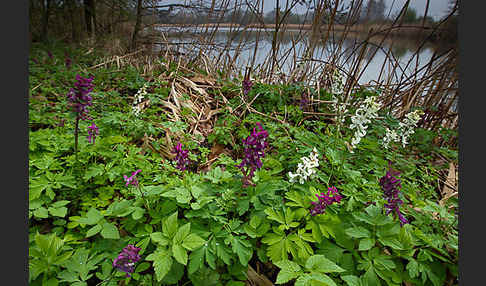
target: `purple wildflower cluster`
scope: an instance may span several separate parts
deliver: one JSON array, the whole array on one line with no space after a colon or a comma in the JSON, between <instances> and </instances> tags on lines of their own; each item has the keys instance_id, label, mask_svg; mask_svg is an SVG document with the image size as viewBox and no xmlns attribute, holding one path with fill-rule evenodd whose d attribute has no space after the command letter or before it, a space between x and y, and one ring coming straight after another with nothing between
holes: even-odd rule
<instances>
[{"instance_id":1,"label":"purple wildflower cluster","mask_svg":"<svg viewBox=\"0 0 486 286\"><path fill-rule=\"evenodd\" d=\"M70 103L73 109L77 114L78 117L83 120L88 119L88 112L87 107L92 105L92 98L89 94L93 89L94 85L92 82L94 77L85 78L77 74L76 79L75 87L71 89L67 95Z\"/></svg>"},{"instance_id":2,"label":"purple wildflower cluster","mask_svg":"<svg viewBox=\"0 0 486 286\"><path fill-rule=\"evenodd\" d=\"M409 221L400 213L399 207L403 202L399 197L400 190L401 186L401 180L395 176L399 176L400 172L395 171L390 168L384 176L380 179L379 183L382 188L384 193L384 197L387 201L384 206L386 210L387 215L394 211L394 215L398 217L402 226Z\"/></svg>"},{"instance_id":3,"label":"purple wildflower cluster","mask_svg":"<svg viewBox=\"0 0 486 286\"><path fill-rule=\"evenodd\" d=\"M123 249L121 253L114 259L113 263L113 267L120 271L127 273L127 277L130 277L130 273L133 273L135 269L134 265L141 259L140 255L138 253L141 249L142 248L138 248L133 245L129 244L124 248Z\"/></svg>"},{"instance_id":4,"label":"purple wildflower cluster","mask_svg":"<svg viewBox=\"0 0 486 286\"><path fill-rule=\"evenodd\" d=\"M249 78L245 78L242 82L243 95L244 93L245 97L249 92L251 89L253 85L253 83Z\"/></svg>"},{"instance_id":5,"label":"purple wildflower cluster","mask_svg":"<svg viewBox=\"0 0 486 286\"><path fill-rule=\"evenodd\" d=\"M175 159L177 162L176 168L182 171L186 170L188 165L189 165L190 161L188 157L189 150L186 150L182 149L182 144L179 142L174 148L173 153L177 154L176 155Z\"/></svg>"},{"instance_id":6,"label":"purple wildflower cluster","mask_svg":"<svg viewBox=\"0 0 486 286\"><path fill-rule=\"evenodd\" d=\"M304 111L307 111L308 108L307 107L309 103L308 97L307 97L306 93L302 93L302 96L299 102L299 108Z\"/></svg>"},{"instance_id":7,"label":"purple wildflower cluster","mask_svg":"<svg viewBox=\"0 0 486 286\"><path fill-rule=\"evenodd\" d=\"M268 146L268 142L265 140L268 136L268 132L264 130L261 124L257 122L259 130L258 132L254 127L252 133L245 139L242 140L244 146L244 150L245 156L242 161L240 165L236 166L241 169L245 176L243 181L245 187L254 175L254 172L258 169L262 167L262 163L261 159L265 156L264 149Z\"/></svg>"},{"instance_id":8,"label":"purple wildflower cluster","mask_svg":"<svg viewBox=\"0 0 486 286\"><path fill-rule=\"evenodd\" d=\"M99 133L99 129L94 122L93 122L91 126L88 126L88 134L87 139L89 143L95 143L95 139L96 137Z\"/></svg>"},{"instance_id":9,"label":"purple wildflower cluster","mask_svg":"<svg viewBox=\"0 0 486 286\"><path fill-rule=\"evenodd\" d=\"M49 50L48 49L47 54L50 59L53 59L53 55L51 51Z\"/></svg>"},{"instance_id":10,"label":"purple wildflower cluster","mask_svg":"<svg viewBox=\"0 0 486 286\"><path fill-rule=\"evenodd\" d=\"M315 216L315 215L324 213L327 206L328 206L334 203L340 203L342 197L339 193L335 186L328 188L328 189L327 193L315 194L319 201L315 202L311 202L314 207L310 210L310 212L311 216Z\"/></svg>"},{"instance_id":11,"label":"purple wildflower cluster","mask_svg":"<svg viewBox=\"0 0 486 286\"><path fill-rule=\"evenodd\" d=\"M132 185L137 187L139 183L136 177L137 174L141 172L141 169L137 169L139 170L134 171L130 177L128 177L125 175L124 174L124 179L126 182L126 186Z\"/></svg>"}]
</instances>

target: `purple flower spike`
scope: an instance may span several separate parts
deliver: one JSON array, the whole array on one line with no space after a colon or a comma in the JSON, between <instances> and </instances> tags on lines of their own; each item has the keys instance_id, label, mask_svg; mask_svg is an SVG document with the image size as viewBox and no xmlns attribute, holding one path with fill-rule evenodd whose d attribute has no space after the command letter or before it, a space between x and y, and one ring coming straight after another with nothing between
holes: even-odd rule
<instances>
[{"instance_id":1,"label":"purple flower spike","mask_svg":"<svg viewBox=\"0 0 486 286\"><path fill-rule=\"evenodd\" d=\"M69 57L66 57L65 60L65 64L68 69L70 68L72 61Z\"/></svg>"},{"instance_id":2,"label":"purple flower spike","mask_svg":"<svg viewBox=\"0 0 486 286\"><path fill-rule=\"evenodd\" d=\"M49 49L47 52L49 58L52 59L53 57L53 55Z\"/></svg>"},{"instance_id":3,"label":"purple flower spike","mask_svg":"<svg viewBox=\"0 0 486 286\"><path fill-rule=\"evenodd\" d=\"M261 124L257 122L256 124L260 130L258 132L254 127L251 134L247 138L242 140L244 147L244 151L245 155L241 163L237 167L243 172L244 176L243 182L245 187L249 184L251 179L254 175L254 172L262 167L262 162L261 160L265 155L264 149L268 146L268 142L265 141L268 136L268 132L264 130Z\"/></svg>"},{"instance_id":4,"label":"purple flower spike","mask_svg":"<svg viewBox=\"0 0 486 286\"><path fill-rule=\"evenodd\" d=\"M87 139L89 143L95 143L95 139L98 134L99 134L99 130L95 123L93 122L91 126L88 126L88 134Z\"/></svg>"},{"instance_id":5,"label":"purple flower spike","mask_svg":"<svg viewBox=\"0 0 486 286\"><path fill-rule=\"evenodd\" d=\"M245 96L248 94L252 87L253 83L249 78L245 78L242 82L242 86L243 92Z\"/></svg>"},{"instance_id":6,"label":"purple flower spike","mask_svg":"<svg viewBox=\"0 0 486 286\"><path fill-rule=\"evenodd\" d=\"M141 172L141 169L137 169L139 170L134 171L130 177L128 177L125 175L124 174L124 179L126 182L126 186L129 186L131 183L131 185L138 186L139 183L136 177L137 174Z\"/></svg>"},{"instance_id":7,"label":"purple flower spike","mask_svg":"<svg viewBox=\"0 0 486 286\"><path fill-rule=\"evenodd\" d=\"M175 159L177 162L176 168L182 171L186 170L188 165L189 165L190 161L188 158L188 156L189 150L186 150L182 149L182 144L179 142L175 147L173 153L177 154L176 155Z\"/></svg>"},{"instance_id":8,"label":"purple flower spike","mask_svg":"<svg viewBox=\"0 0 486 286\"><path fill-rule=\"evenodd\" d=\"M135 263L137 263L141 258L139 254L138 253L141 249L142 248L138 248L133 245L129 244L124 248L123 249L121 253L114 259L113 263L113 267L120 271L127 273L126 277L130 277L130 273L133 273L135 269Z\"/></svg>"},{"instance_id":9,"label":"purple flower spike","mask_svg":"<svg viewBox=\"0 0 486 286\"><path fill-rule=\"evenodd\" d=\"M399 171L395 171L390 168L385 175L381 178L379 183L383 191L383 195L387 202L384 205L387 215L393 212L395 216L399 219L401 226L408 223L408 221L401 213L399 209L400 205L404 203L399 197L401 185L401 180L396 177L400 175Z\"/></svg>"},{"instance_id":10,"label":"purple flower spike","mask_svg":"<svg viewBox=\"0 0 486 286\"><path fill-rule=\"evenodd\" d=\"M86 78L82 77L77 74L76 77L76 81L74 85L75 87L71 89L67 95L68 96L68 100L74 112L76 112L78 117L83 120L90 119L88 116L88 109L87 107L92 105L92 98L89 94L93 89L94 85L92 82L94 77Z\"/></svg>"},{"instance_id":11,"label":"purple flower spike","mask_svg":"<svg viewBox=\"0 0 486 286\"><path fill-rule=\"evenodd\" d=\"M327 193L315 194L319 201L310 203L314 206L310 211L311 216L315 216L315 215L324 213L327 206L328 206L334 203L340 203L342 197L339 193L335 186L328 188L328 192Z\"/></svg>"}]
</instances>

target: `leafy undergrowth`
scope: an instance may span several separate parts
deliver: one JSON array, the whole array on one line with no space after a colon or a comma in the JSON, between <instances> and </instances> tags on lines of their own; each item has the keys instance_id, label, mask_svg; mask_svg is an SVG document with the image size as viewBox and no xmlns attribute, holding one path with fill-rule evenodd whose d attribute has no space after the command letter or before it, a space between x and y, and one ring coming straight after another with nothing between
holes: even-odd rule
<instances>
[{"instance_id":1,"label":"leafy undergrowth","mask_svg":"<svg viewBox=\"0 0 486 286\"><path fill-rule=\"evenodd\" d=\"M88 68L98 63L99 55L77 48L33 46L29 62L29 280L32 285L244 285L250 280L289 285L456 285L458 254L458 196L443 198L444 172L452 161L457 166L457 149L432 144L456 133L446 129L440 133L417 129L406 146L392 142L387 150L381 143L387 127L398 126L398 120L383 113L369 124L366 134L352 151L349 143L353 137L349 117L340 127L331 119L314 114L331 112L327 105L307 106L302 94L318 92L296 84L291 86L254 83L246 96L242 96L241 82L206 79L214 85L195 85L195 77L210 78L202 73L181 72L175 64L162 65L151 77L144 77L133 67ZM79 142L76 155L74 148L76 113L72 112L66 95L75 83L77 74L84 77L93 76L92 106L88 106L91 119L79 120ZM387 175L390 180L401 180L401 185L392 188L402 202L398 211L387 212L389 202L379 181ZM218 109L218 114L195 113L194 98L204 95L207 109ZM99 131L90 144L85 137L94 122ZM373 92L361 90L352 95L357 100L373 96ZM289 172L305 174L302 180L290 180ZM331 95L323 89L319 91L322 100L331 100ZM181 92L181 83L187 82L186 93ZM312 151L315 156L312 160L304 160ZM402 224L397 215L401 214L407 223ZM135 116L134 99L139 113ZM251 133L255 141L246 140Z\"/></svg>"}]
</instances>

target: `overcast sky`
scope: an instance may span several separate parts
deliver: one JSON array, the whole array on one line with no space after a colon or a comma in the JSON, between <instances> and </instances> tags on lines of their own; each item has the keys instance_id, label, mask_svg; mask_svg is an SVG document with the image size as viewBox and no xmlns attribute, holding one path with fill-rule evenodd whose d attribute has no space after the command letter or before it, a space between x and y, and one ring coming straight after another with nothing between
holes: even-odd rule
<instances>
[{"instance_id":1,"label":"overcast sky","mask_svg":"<svg viewBox=\"0 0 486 286\"><path fill-rule=\"evenodd\" d=\"M434 18L434 20L438 20L447 15L448 7L449 0L429 0L429 6L428 15ZM391 15L393 15L399 11L403 6L406 0L385 0L386 8L386 14L388 14L389 9L392 8ZM415 9L418 17L423 16L426 6L427 0L411 0L409 6L410 7ZM276 0L264 0L264 12L268 12L272 10L275 6ZM305 13L305 6L301 6L296 9L296 13ZM363 0L363 5L367 4L368 0ZM285 3L285 0L281 0L280 3ZM343 0L347 2L351 2L348 0Z\"/></svg>"}]
</instances>

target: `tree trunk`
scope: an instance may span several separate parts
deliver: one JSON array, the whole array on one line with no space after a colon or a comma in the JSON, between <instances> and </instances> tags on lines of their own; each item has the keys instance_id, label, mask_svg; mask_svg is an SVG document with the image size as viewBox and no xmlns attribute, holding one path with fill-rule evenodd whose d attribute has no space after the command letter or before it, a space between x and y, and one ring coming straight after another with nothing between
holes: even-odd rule
<instances>
[{"instance_id":1,"label":"tree trunk","mask_svg":"<svg viewBox=\"0 0 486 286\"><path fill-rule=\"evenodd\" d=\"M137 12L136 21L132 37L130 48L131 51L134 51L136 47L136 43L138 34L140 29L141 23L142 4L142 0L138 0L137 3Z\"/></svg>"},{"instance_id":2,"label":"tree trunk","mask_svg":"<svg viewBox=\"0 0 486 286\"><path fill-rule=\"evenodd\" d=\"M41 0L40 0L43 14L42 19L42 26L41 37L41 41L46 42L48 38L48 24L50 9L51 0L45 0L47 1Z\"/></svg>"},{"instance_id":3,"label":"tree trunk","mask_svg":"<svg viewBox=\"0 0 486 286\"><path fill-rule=\"evenodd\" d=\"M89 36L92 36L93 32L97 33L96 32L96 21L95 4L94 0L84 0L85 21L86 23L86 30Z\"/></svg>"},{"instance_id":4,"label":"tree trunk","mask_svg":"<svg viewBox=\"0 0 486 286\"><path fill-rule=\"evenodd\" d=\"M74 16L75 10L75 5L74 0L68 0L67 3L70 16L71 28L71 35L73 42L76 42L77 40L77 36L75 20Z\"/></svg>"}]
</instances>

